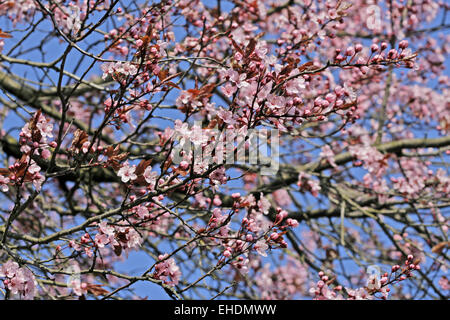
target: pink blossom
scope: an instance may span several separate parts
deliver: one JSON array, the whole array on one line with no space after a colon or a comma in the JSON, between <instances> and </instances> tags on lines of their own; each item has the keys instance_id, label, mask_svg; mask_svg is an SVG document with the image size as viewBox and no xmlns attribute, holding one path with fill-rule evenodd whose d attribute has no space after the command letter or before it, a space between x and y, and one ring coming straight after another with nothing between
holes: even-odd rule
<instances>
[{"instance_id":1,"label":"pink blossom","mask_svg":"<svg viewBox=\"0 0 450 320\"><path fill-rule=\"evenodd\" d=\"M128 62L108 62L101 65L101 68L103 72L103 77L101 78L106 79L108 75L112 75L114 79L116 73L121 75L124 76L133 76L137 74L138 69L135 64Z\"/></svg>"},{"instance_id":2,"label":"pink blossom","mask_svg":"<svg viewBox=\"0 0 450 320\"><path fill-rule=\"evenodd\" d=\"M221 118L225 123L233 125L237 122L236 121L235 119L234 121L233 114L231 111L225 110L222 108L221 108L218 113L219 118Z\"/></svg>"},{"instance_id":3,"label":"pink blossom","mask_svg":"<svg viewBox=\"0 0 450 320\"><path fill-rule=\"evenodd\" d=\"M137 231L136 229L132 228L128 228L126 233L126 237L127 241L125 245L125 248L136 248L140 246L143 240L141 236Z\"/></svg>"},{"instance_id":4,"label":"pink blossom","mask_svg":"<svg viewBox=\"0 0 450 320\"><path fill-rule=\"evenodd\" d=\"M81 296L85 294L87 294L88 290L87 289L87 284L83 282L82 282L78 279L72 279L69 284L73 291L77 296Z\"/></svg>"},{"instance_id":5,"label":"pink blossom","mask_svg":"<svg viewBox=\"0 0 450 320\"><path fill-rule=\"evenodd\" d=\"M115 230L113 226L108 225L106 221L102 221L99 225L99 230L98 228L99 233L97 233L94 239L95 242L98 247L101 248L110 243L114 244L113 245L117 244L117 241L115 239Z\"/></svg>"},{"instance_id":6,"label":"pink blossom","mask_svg":"<svg viewBox=\"0 0 450 320\"><path fill-rule=\"evenodd\" d=\"M258 206L260 210L263 214L268 214L271 206L270 202L264 197L262 193L261 192L260 199L258 202Z\"/></svg>"},{"instance_id":7,"label":"pink blossom","mask_svg":"<svg viewBox=\"0 0 450 320\"><path fill-rule=\"evenodd\" d=\"M31 160L31 163L29 167L28 168L28 172L31 174L33 174L38 173L41 169L41 167L37 165L34 161L35 160Z\"/></svg>"},{"instance_id":8,"label":"pink blossom","mask_svg":"<svg viewBox=\"0 0 450 320\"><path fill-rule=\"evenodd\" d=\"M326 159L330 164L332 166L336 168L337 166L334 159L334 153L331 149L329 145L324 145L320 154L320 157L322 157Z\"/></svg>"},{"instance_id":9,"label":"pink blossom","mask_svg":"<svg viewBox=\"0 0 450 320\"><path fill-rule=\"evenodd\" d=\"M138 218L144 219L148 217L149 213L148 209L147 208L147 207L141 205L136 208L136 214L140 217Z\"/></svg>"},{"instance_id":10,"label":"pink blossom","mask_svg":"<svg viewBox=\"0 0 450 320\"><path fill-rule=\"evenodd\" d=\"M11 260L8 260L7 262L3 264L0 268L0 277L5 277L10 278L14 277L19 268L19 265L15 262Z\"/></svg>"},{"instance_id":11,"label":"pink blossom","mask_svg":"<svg viewBox=\"0 0 450 320\"><path fill-rule=\"evenodd\" d=\"M136 167L135 165L131 166L129 164L127 160L119 170L117 174L120 178L121 178L122 182L126 183L131 180L132 181L136 179L137 179L137 175L135 173Z\"/></svg>"},{"instance_id":12,"label":"pink blossom","mask_svg":"<svg viewBox=\"0 0 450 320\"><path fill-rule=\"evenodd\" d=\"M269 247L264 239L260 239L255 243L254 248L260 255L266 257L267 255L266 251Z\"/></svg>"},{"instance_id":13,"label":"pink blossom","mask_svg":"<svg viewBox=\"0 0 450 320\"><path fill-rule=\"evenodd\" d=\"M237 90L236 86L235 86L230 83L226 83L222 88L221 86L221 90L226 97L231 97Z\"/></svg>"},{"instance_id":14,"label":"pink blossom","mask_svg":"<svg viewBox=\"0 0 450 320\"><path fill-rule=\"evenodd\" d=\"M209 176L209 177L214 184L224 184L227 182L227 178L225 169L224 167L220 167L212 172Z\"/></svg>"},{"instance_id":15,"label":"pink blossom","mask_svg":"<svg viewBox=\"0 0 450 320\"><path fill-rule=\"evenodd\" d=\"M286 87L286 91L288 94L295 95L299 95L304 88L305 90L305 81L302 77L298 77L296 78L291 80L287 82Z\"/></svg>"},{"instance_id":16,"label":"pink blossom","mask_svg":"<svg viewBox=\"0 0 450 320\"><path fill-rule=\"evenodd\" d=\"M305 190L310 191L313 196L316 197L318 196L318 193L321 189L320 185L318 181L313 179L311 175L304 172L300 172L298 177L298 181L297 185L299 186L301 190Z\"/></svg>"},{"instance_id":17,"label":"pink blossom","mask_svg":"<svg viewBox=\"0 0 450 320\"><path fill-rule=\"evenodd\" d=\"M145 170L143 175L145 180L149 185L152 188L154 188L158 174L157 172L153 171L151 166L148 166Z\"/></svg>"},{"instance_id":18,"label":"pink blossom","mask_svg":"<svg viewBox=\"0 0 450 320\"><path fill-rule=\"evenodd\" d=\"M36 286L34 274L26 267L20 267L16 262L8 261L0 267L0 277L7 278L4 282L6 286L11 292L14 295L18 294L20 299L30 300L34 298L36 291Z\"/></svg>"},{"instance_id":19,"label":"pink blossom","mask_svg":"<svg viewBox=\"0 0 450 320\"><path fill-rule=\"evenodd\" d=\"M43 149L41 153L42 158L45 159L49 159L51 156L51 152L47 149Z\"/></svg>"},{"instance_id":20,"label":"pink blossom","mask_svg":"<svg viewBox=\"0 0 450 320\"><path fill-rule=\"evenodd\" d=\"M42 185L45 180L45 177L39 173L35 173L33 176L32 182L37 191L40 192Z\"/></svg>"},{"instance_id":21,"label":"pink blossom","mask_svg":"<svg viewBox=\"0 0 450 320\"><path fill-rule=\"evenodd\" d=\"M446 291L450 290L450 281L444 276L442 276L438 282L440 287L442 288L442 290Z\"/></svg>"},{"instance_id":22,"label":"pink blossom","mask_svg":"<svg viewBox=\"0 0 450 320\"><path fill-rule=\"evenodd\" d=\"M154 279L163 280L165 284L173 286L178 284L179 280L181 276L181 272L179 268L176 264L174 258L165 259L169 254L159 255L158 259L160 260L167 259L160 262L155 265L155 271L153 275Z\"/></svg>"},{"instance_id":23,"label":"pink blossom","mask_svg":"<svg viewBox=\"0 0 450 320\"><path fill-rule=\"evenodd\" d=\"M2 192L7 192L9 190L8 185L8 184L10 181L11 180L7 177L3 177L5 176L0 175L0 190L4 191Z\"/></svg>"}]
</instances>

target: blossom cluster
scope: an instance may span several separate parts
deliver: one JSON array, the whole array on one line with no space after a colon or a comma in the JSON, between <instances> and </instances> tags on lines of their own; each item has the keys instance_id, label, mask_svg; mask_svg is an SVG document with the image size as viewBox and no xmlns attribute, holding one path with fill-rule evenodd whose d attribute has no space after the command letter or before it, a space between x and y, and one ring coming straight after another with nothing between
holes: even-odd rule
<instances>
[{"instance_id":1,"label":"blossom cluster","mask_svg":"<svg viewBox=\"0 0 450 320\"><path fill-rule=\"evenodd\" d=\"M155 266L155 270L152 276L153 278L158 280L162 280L165 284L173 286L177 285L181 277L181 273L180 269L176 264L175 260L172 258L167 258L169 254L165 254L158 257L159 261Z\"/></svg>"},{"instance_id":2,"label":"blossom cluster","mask_svg":"<svg viewBox=\"0 0 450 320\"><path fill-rule=\"evenodd\" d=\"M322 271L319 272L320 279L315 286L310 289L310 293L314 295L314 299L321 300L340 300L344 299L351 300L371 300L379 297L384 300L387 299L390 291L389 284L397 283L412 277L415 270L420 270L420 265L413 263L414 255L408 255L403 268L399 265L392 266L390 274L384 272L382 275L374 274L369 275L366 286L361 288L354 289L341 287L341 285L337 285L332 288L330 286L335 280L337 278L331 278Z\"/></svg>"},{"instance_id":3,"label":"blossom cluster","mask_svg":"<svg viewBox=\"0 0 450 320\"><path fill-rule=\"evenodd\" d=\"M4 278L3 283L5 287L10 293L14 295L18 295L21 299L30 300L34 298L36 291L36 282L34 274L26 267L20 267L16 262L9 260L3 264L0 268L0 278Z\"/></svg>"}]
</instances>

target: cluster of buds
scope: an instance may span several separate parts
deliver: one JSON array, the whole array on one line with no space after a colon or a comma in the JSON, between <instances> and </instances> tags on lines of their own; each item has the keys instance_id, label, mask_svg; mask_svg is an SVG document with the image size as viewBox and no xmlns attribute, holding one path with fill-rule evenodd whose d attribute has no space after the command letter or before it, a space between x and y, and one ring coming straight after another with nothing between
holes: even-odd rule
<instances>
[{"instance_id":1,"label":"cluster of buds","mask_svg":"<svg viewBox=\"0 0 450 320\"><path fill-rule=\"evenodd\" d=\"M344 299L344 293L346 293L348 299L373 299L377 297L376 294L382 294L378 297L384 300L387 299L390 289L388 285L397 283L412 277L412 271L420 270L420 266L417 263L413 262L414 256L408 254L404 269L399 265L395 265L391 267L391 273L389 274L386 272L380 275L376 274L369 276L366 287L356 289L344 288L342 286L338 285L332 288L328 287L337 279L335 277L331 278L321 271L318 274L320 278L315 287L310 289L310 293L314 295L316 299Z\"/></svg>"},{"instance_id":2,"label":"cluster of buds","mask_svg":"<svg viewBox=\"0 0 450 320\"><path fill-rule=\"evenodd\" d=\"M409 54L407 49L409 44L407 40L403 40L399 42L398 49L393 48L386 53L386 50L389 46L387 42L383 42L379 45L375 43L371 45L370 50L371 54L367 60L360 56L360 57L356 59L356 64L363 74L367 73L369 65L379 64L383 62L404 62L406 67L412 68L413 64L414 54ZM352 63L359 53L363 51L363 47L360 43L355 45L347 47L345 51L339 49L335 49L334 62L340 64L344 62L348 65L348 64Z\"/></svg>"},{"instance_id":3,"label":"cluster of buds","mask_svg":"<svg viewBox=\"0 0 450 320\"><path fill-rule=\"evenodd\" d=\"M275 232L274 232L270 234L269 239L272 245L275 244L282 248L287 248L288 244L287 243L284 239L283 236L284 232L279 232L281 233Z\"/></svg>"},{"instance_id":4,"label":"cluster of buds","mask_svg":"<svg viewBox=\"0 0 450 320\"><path fill-rule=\"evenodd\" d=\"M416 54L412 54L409 50L405 50L408 48L409 44L407 40L403 40L399 42L398 49L393 48L385 54L385 50L388 48L388 44L385 42L383 42L379 45L374 43L371 47L371 55L375 54L369 61L374 64L379 63L386 60L391 61L396 61L398 62L403 61L406 67L411 68L414 66L413 60L416 56Z\"/></svg>"}]
</instances>

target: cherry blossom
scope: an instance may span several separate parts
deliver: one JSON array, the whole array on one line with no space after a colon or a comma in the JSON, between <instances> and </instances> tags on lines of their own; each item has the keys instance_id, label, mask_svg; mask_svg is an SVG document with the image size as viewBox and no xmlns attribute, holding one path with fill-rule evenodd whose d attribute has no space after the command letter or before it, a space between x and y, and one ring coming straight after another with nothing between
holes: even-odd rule
<instances>
[{"instance_id":1,"label":"cherry blossom","mask_svg":"<svg viewBox=\"0 0 450 320\"><path fill-rule=\"evenodd\" d=\"M162 261L155 265L155 271L153 275L155 279L163 280L165 284L175 286L173 285L177 285L181 276L181 272L179 268L176 264L174 258L167 258L167 254L158 256L158 260Z\"/></svg>"},{"instance_id":2,"label":"cherry blossom","mask_svg":"<svg viewBox=\"0 0 450 320\"><path fill-rule=\"evenodd\" d=\"M304 1L272 0L250 1L171 0L151 2L132 0L126 5L113 1L61 1L7 0L0 3L1 100L0 161L0 240L5 250L0 250L0 295L10 299L139 299L148 295L132 284L139 282L151 298L155 289L170 298L329 299L446 299L450 184L448 172L450 119L448 62L450 43L445 16L450 6L444 1ZM73 262L79 270L68 268Z\"/></svg>"},{"instance_id":3,"label":"cherry blossom","mask_svg":"<svg viewBox=\"0 0 450 320\"><path fill-rule=\"evenodd\" d=\"M124 164L117 173L117 175L121 178L122 182L127 183L127 182L135 180L137 177L136 173L135 175L136 166L134 165L130 166L128 162L125 162Z\"/></svg>"},{"instance_id":4,"label":"cherry blossom","mask_svg":"<svg viewBox=\"0 0 450 320\"><path fill-rule=\"evenodd\" d=\"M10 181L11 180L7 177L3 177L5 176L0 175L0 187L3 192L7 192L9 189L8 184Z\"/></svg>"},{"instance_id":5,"label":"cherry blossom","mask_svg":"<svg viewBox=\"0 0 450 320\"><path fill-rule=\"evenodd\" d=\"M260 255L266 257L267 255L266 251L269 247L264 239L260 239L262 240L259 240L255 243L254 248Z\"/></svg>"},{"instance_id":6,"label":"cherry blossom","mask_svg":"<svg viewBox=\"0 0 450 320\"><path fill-rule=\"evenodd\" d=\"M19 295L21 299L27 300L31 300L34 298L36 291L36 283L34 275L29 269L25 267L21 267L15 262L9 260L0 267L0 278L5 278L3 282L13 295Z\"/></svg>"}]
</instances>

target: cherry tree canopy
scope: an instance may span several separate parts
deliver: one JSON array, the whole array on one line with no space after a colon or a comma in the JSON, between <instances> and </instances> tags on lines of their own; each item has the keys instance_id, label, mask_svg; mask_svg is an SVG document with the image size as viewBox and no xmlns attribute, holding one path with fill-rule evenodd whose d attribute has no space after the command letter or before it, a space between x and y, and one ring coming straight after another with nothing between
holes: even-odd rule
<instances>
[{"instance_id":1,"label":"cherry tree canopy","mask_svg":"<svg viewBox=\"0 0 450 320\"><path fill-rule=\"evenodd\" d=\"M450 83L447 58L450 51L449 2L429 0L161 0L0 0L0 263L0 296L6 299L114 299L126 298L209 299L387 299L447 299L450 286L447 276L450 191L449 165L450 145Z\"/></svg>"}]
</instances>

